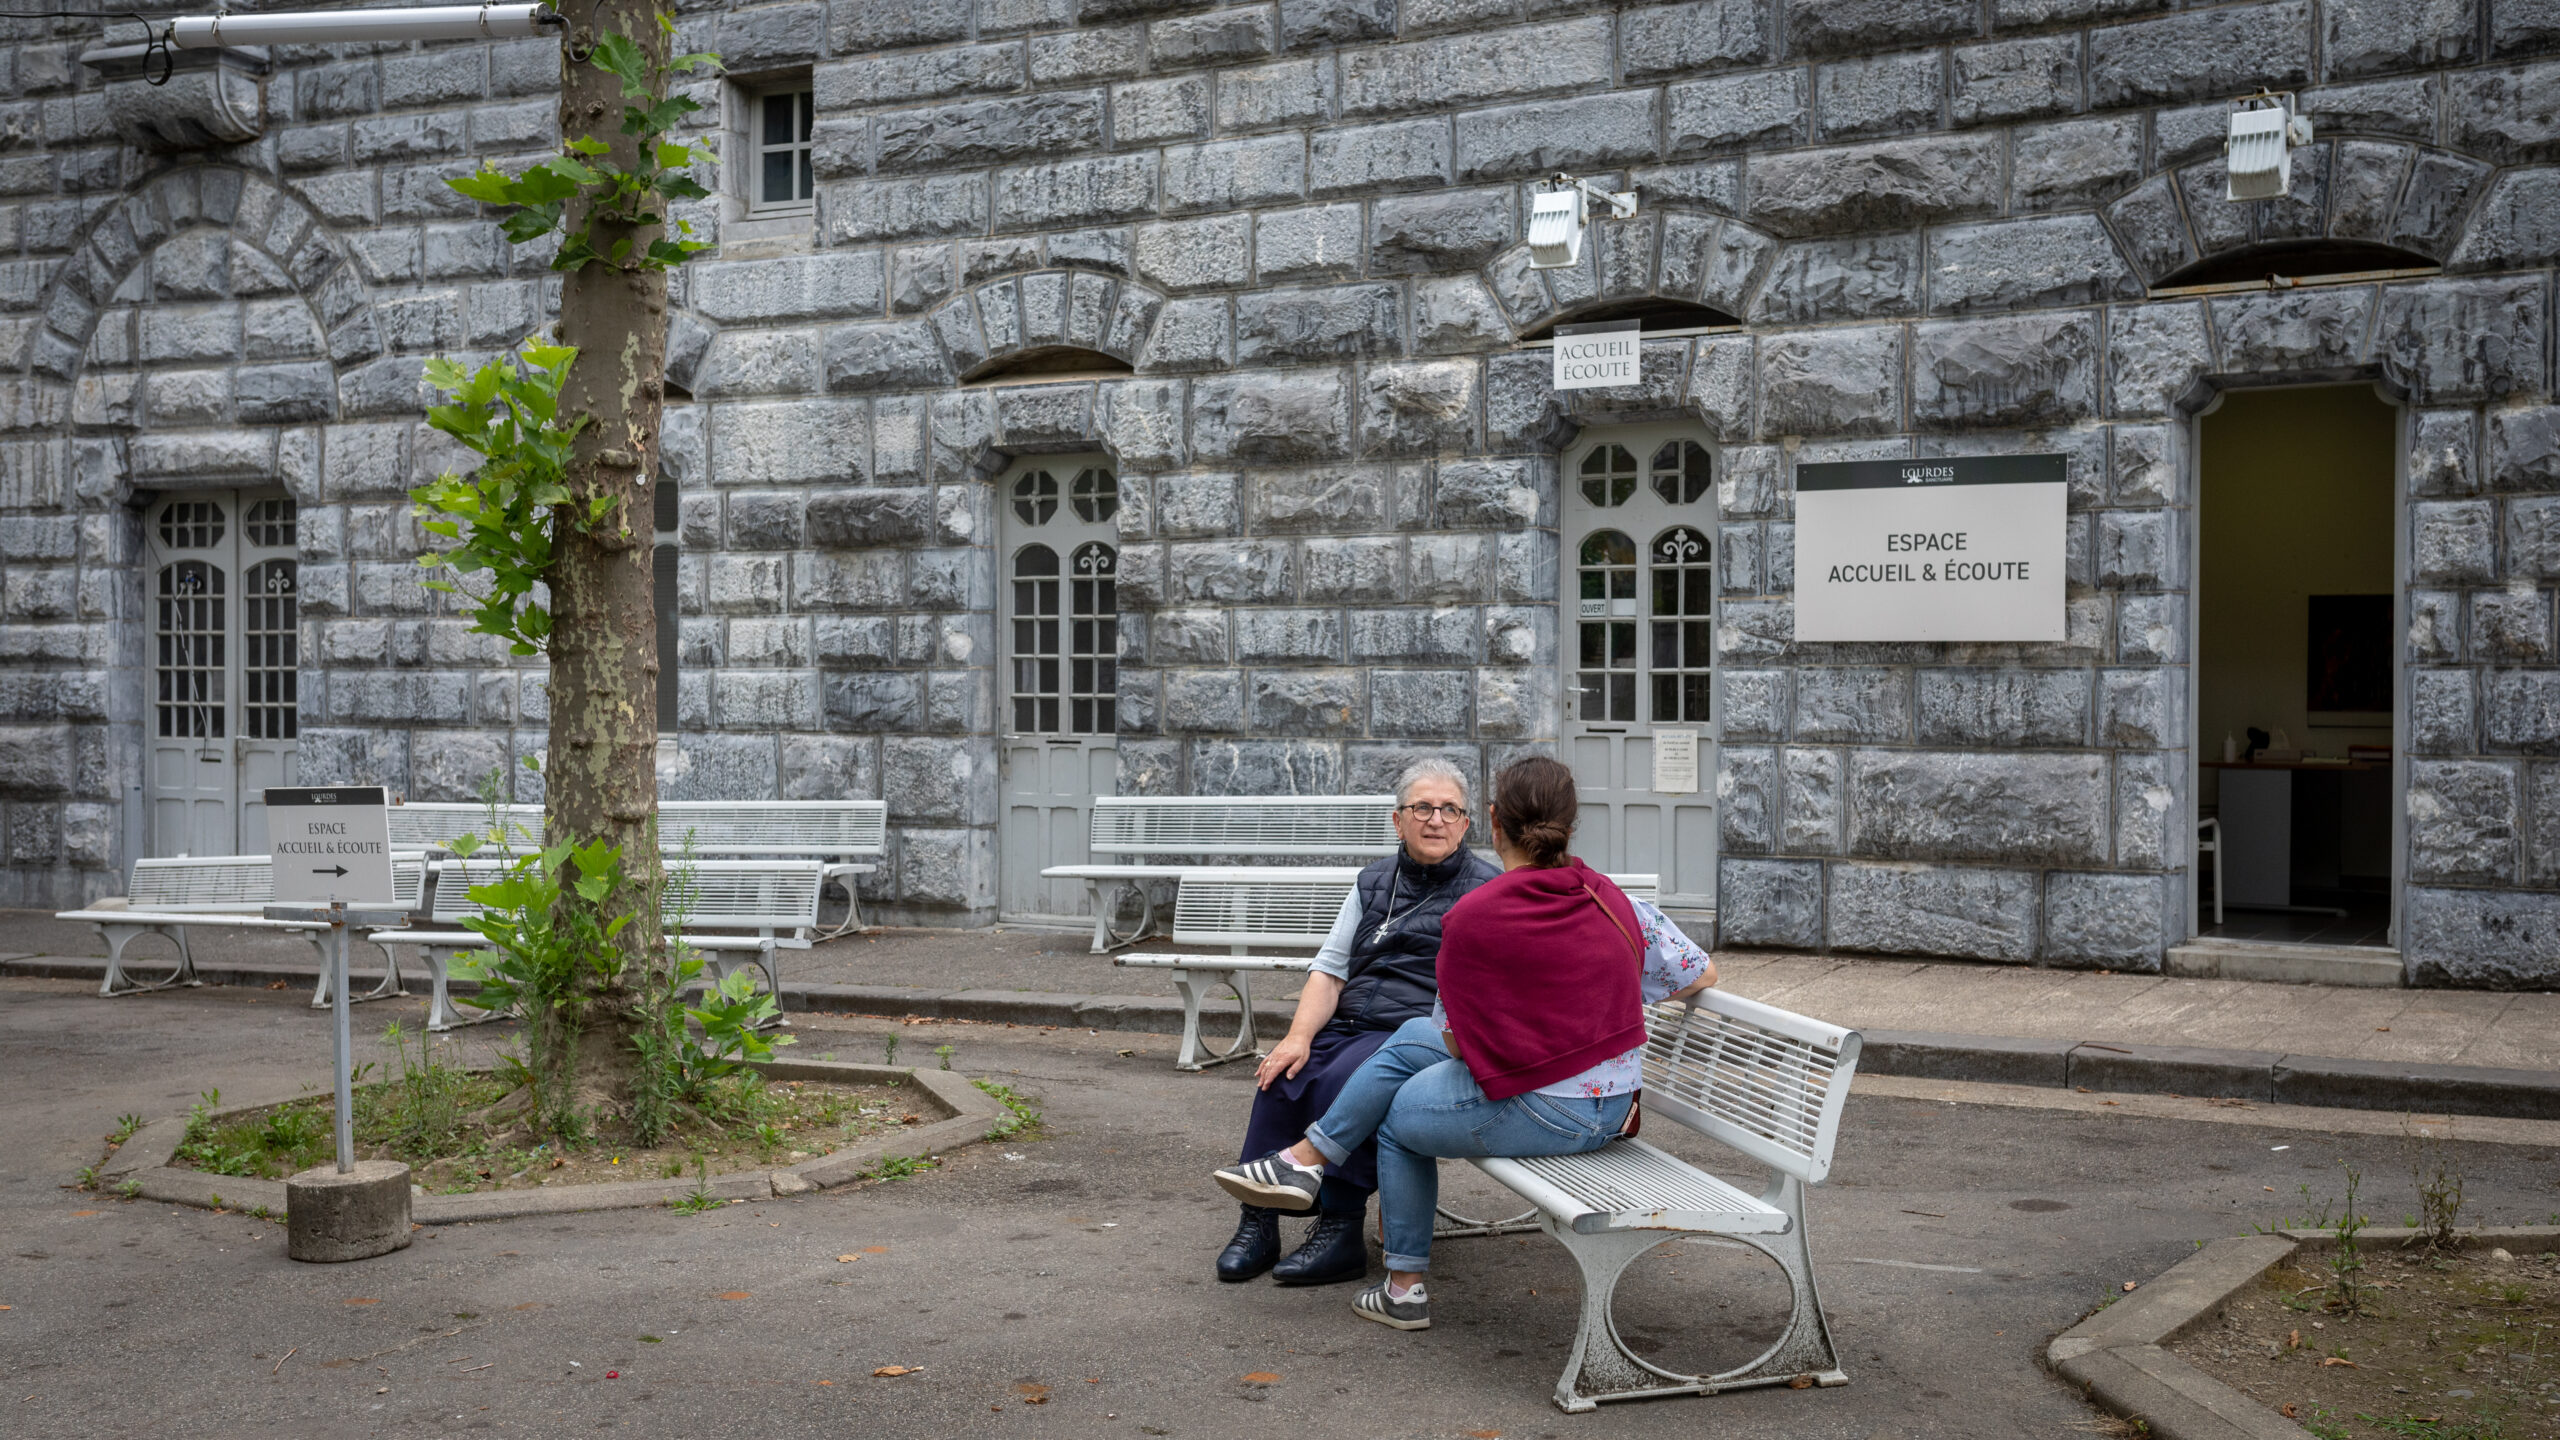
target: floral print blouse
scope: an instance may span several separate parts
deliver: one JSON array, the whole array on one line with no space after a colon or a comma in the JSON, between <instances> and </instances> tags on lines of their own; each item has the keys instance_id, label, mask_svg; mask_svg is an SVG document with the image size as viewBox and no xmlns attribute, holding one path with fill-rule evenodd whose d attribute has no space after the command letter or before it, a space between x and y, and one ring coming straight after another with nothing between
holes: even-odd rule
<instances>
[{"instance_id":1,"label":"floral print blouse","mask_svg":"<svg viewBox=\"0 0 2560 1440\"><path fill-rule=\"evenodd\" d=\"M1630 897L1646 947L1640 978L1643 1004L1651 1005L1696 983L1710 967L1710 957L1651 902ZM1642 1045L1596 1064L1576 1075L1539 1088L1535 1093L1566 1098L1601 1099L1642 1089L1640 1061ZM1435 1000L1433 1023L1445 1027L1446 1012Z\"/></svg>"}]
</instances>

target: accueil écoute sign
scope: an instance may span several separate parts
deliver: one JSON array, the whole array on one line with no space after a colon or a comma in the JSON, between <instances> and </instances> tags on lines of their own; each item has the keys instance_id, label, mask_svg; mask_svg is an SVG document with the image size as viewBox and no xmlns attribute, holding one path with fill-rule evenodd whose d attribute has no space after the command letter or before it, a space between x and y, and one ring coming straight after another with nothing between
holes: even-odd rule
<instances>
[{"instance_id":1,"label":"accueil \u00e9coute sign","mask_svg":"<svg viewBox=\"0 0 2560 1440\"><path fill-rule=\"evenodd\" d=\"M1803 464L1797 468L1795 639L1806 641L2062 641L2065 637L2066 456L2031 455Z\"/></svg>"},{"instance_id":2,"label":"accueil \u00e9coute sign","mask_svg":"<svg viewBox=\"0 0 2560 1440\"><path fill-rule=\"evenodd\" d=\"M1631 320L1557 327L1552 343L1553 387L1557 391L1634 385L1640 382L1641 321Z\"/></svg>"}]
</instances>

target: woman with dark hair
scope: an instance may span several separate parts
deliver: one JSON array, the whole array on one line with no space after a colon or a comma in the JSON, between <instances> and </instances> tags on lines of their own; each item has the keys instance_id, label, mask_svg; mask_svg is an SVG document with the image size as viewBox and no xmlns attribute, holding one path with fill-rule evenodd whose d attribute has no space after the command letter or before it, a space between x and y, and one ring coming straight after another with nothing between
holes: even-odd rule
<instances>
[{"instance_id":1,"label":"woman with dark hair","mask_svg":"<svg viewBox=\"0 0 2560 1440\"><path fill-rule=\"evenodd\" d=\"M1517 761L1498 775L1489 818L1504 872L1450 907L1442 923L1438 1000L1431 1015L1409 1021L1352 1076L1325 1115L1294 1145L1216 1172L1219 1184L1247 1204L1296 1211L1312 1208L1327 1171L1374 1134L1388 1271L1386 1283L1363 1290L1353 1304L1358 1314L1399 1329L1428 1329L1427 1272L1440 1158L1582 1154L1632 1131L1647 1003L1690 996L1715 982L1712 961L1650 903L1634 901L1567 851L1580 806L1571 770L1549 757Z\"/></svg>"}]
</instances>

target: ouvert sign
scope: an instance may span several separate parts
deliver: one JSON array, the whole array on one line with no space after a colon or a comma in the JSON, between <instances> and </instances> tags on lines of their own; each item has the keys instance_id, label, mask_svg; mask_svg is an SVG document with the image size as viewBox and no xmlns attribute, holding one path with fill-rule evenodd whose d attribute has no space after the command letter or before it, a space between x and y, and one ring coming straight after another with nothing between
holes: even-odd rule
<instances>
[{"instance_id":1,"label":"ouvert sign","mask_svg":"<svg viewBox=\"0 0 2560 1440\"><path fill-rule=\"evenodd\" d=\"M1552 341L1553 387L1557 391L1635 385L1641 380L1641 321L1630 320L1557 327Z\"/></svg>"},{"instance_id":2,"label":"ouvert sign","mask_svg":"<svg viewBox=\"0 0 2560 1440\"><path fill-rule=\"evenodd\" d=\"M2029 455L1803 464L1797 469L1795 639L1802 641L2060 641L2065 638L2066 456Z\"/></svg>"}]
</instances>

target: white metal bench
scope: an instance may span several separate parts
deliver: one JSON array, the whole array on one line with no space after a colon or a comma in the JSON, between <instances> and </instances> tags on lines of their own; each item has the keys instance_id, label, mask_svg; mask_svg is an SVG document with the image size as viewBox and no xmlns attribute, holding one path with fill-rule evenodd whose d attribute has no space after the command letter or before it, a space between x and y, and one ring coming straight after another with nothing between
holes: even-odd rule
<instances>
[{"instance_id":1,"label":"white metal bench","mask_svg":"<svg viewBox=\"0 0 2560 1440\"><path fill-rule=\"evenodd\" d=\"M1164 970L1184 1004L1184 1025L1176 1068L1191 1071L1259 1054L1249 976L1268 973L1307 974L1313 957L1252 955L1253 947L1319 949L1359 875L1358 868L1234 867L1184 870L1179 876L1171 941L1180 946L1225 946L1228 953L1147 952L1115 956L1117 966ZM1240 1012L1239 1034L1223 1051L1207 1055L1200 1043L1202 1002L1223 987L1236 997ZM1654 899L1656 875L1619 875L1609 877L1634 898Z\"/></svg>"},{"instance_id":2,"label":"white metal bench","mask_svg":"<svg viewBox=\"0 0 2560 1440\"><path fill-rule=\"evenodd\" d=\"M885 850L886 806L881 800L661 802L658 808L661 851L669 857L689 852L699 858L808 858L827 862L825 880L843 885L848 907L844 923L821 938L832 938L858 926L858 895L854 877L872 873ZM490 806L456 802L412 802L391 809L393 844L405 848L448 847L464 834L485 837L493 830ZM541 848L545 821L541 805L512 804L498 807L512 846L520 850Z\"/></svg>"},{"instance_id":3,"label":"white metal bench","mask_svg":"<svg viewBox=\"0 0 2560 1440\"><path fill-rule=\"evenodd\" d=\"M145 858L134 863L127 896L103 900L88 908L56 914L56 919L89 923L110 950L99 994L104 997L199 984L187 936L188 928L208 926L305 936L319 951L326 928L302 922L264 919L262 910L273 901L272 861L266 856ZM144 982L128 979L124 966L126 950L135 939L154 934L172 941L179 954L167 977ZM395 845L393 868L396 903L414 908L420 891L423 864L419 855L398 853ZM360 999L385 998L401 994L396 963L390 963L380 985ZM329 966L324 953L316 1004L327 1004Z\"/></svg>"},{"instance_id":4,"label":"white metal bench","mask_svg":"<svg viewBox=\"0 0 2560 1440\"><path fill-rule=\"evenodd\" d=\"M1042 871L1043 878L1085 881L1095 914L1094 954L1135 943L1152 932L1156 915L1144 882L1222 868L1216 861L1268 856L1323 858L1371 857L1393 853L1399 843L1393 829L1393 795L1294 797L1105 797L1093 802L1088 847L1091 854L1136 857L1140 862L1055 866ZM1140 906L1139 920L1128 932L1118 931L1110 921L1124 891L1135 896Z\"/></svg>"},{"instance_id":5,"label":"white metal bench","mask_svg":"<svg viewBox=\"0 0 2560 1440\"><path fill-rule=\"evenodd\" d=\"M704 954L706 979L714 984L739 964L753 964L764 972L768 987L778 991L776 949L805 949L814 943L826 865L814 860L759 859L755 860L699 860L669 877L669 901L684 903L682 943ZM495 857L438 861L429 928L378 932L369 937L388 952L393 945L416 945L432 979L428 1028L437 1032L498 1017L496 1010L463 1017L449 991L449 960L459 952L489 948L483 936L459 926L484 908L469 899L470 888L497 882L511 862Z\"/></svg>"},{"instance_id":6,"label":"white metal bench","mask_svg":"<svg viewBox=\"0 0 2560 1440\"><path fill-rule=\"evenodd\" d=\"M1645 1120L1681 1123L1770 1168L1769 1184L1756 1197L1639 1139L1617 1140L1595 1152L1571 1156L1475 1159L1476 1167L1536 1206L1537 1226L1566 1246L1583 1276L1583 1302L1578 1334L1553 1398L1566 1411L1588 1411L1603 1402L1807 1381L1822 1386L1846 1384L1817 1294L1806 1230L1805 1188L1825 1180L1862 1042L1857 1032L1712 989L1688 1001L1667 1001L1648 1008L1642 1108ZM1683 1375L1649 1363L1620 1342L1610 1313L1615 1285L1627 1266L1652 1248L1683 1234L1716 1235L1763 1252L1787 1273L1793 1293L1787 1327L1761 1355L1733 1369L1710 1375Z\"/></svg>"}]
</instances>

